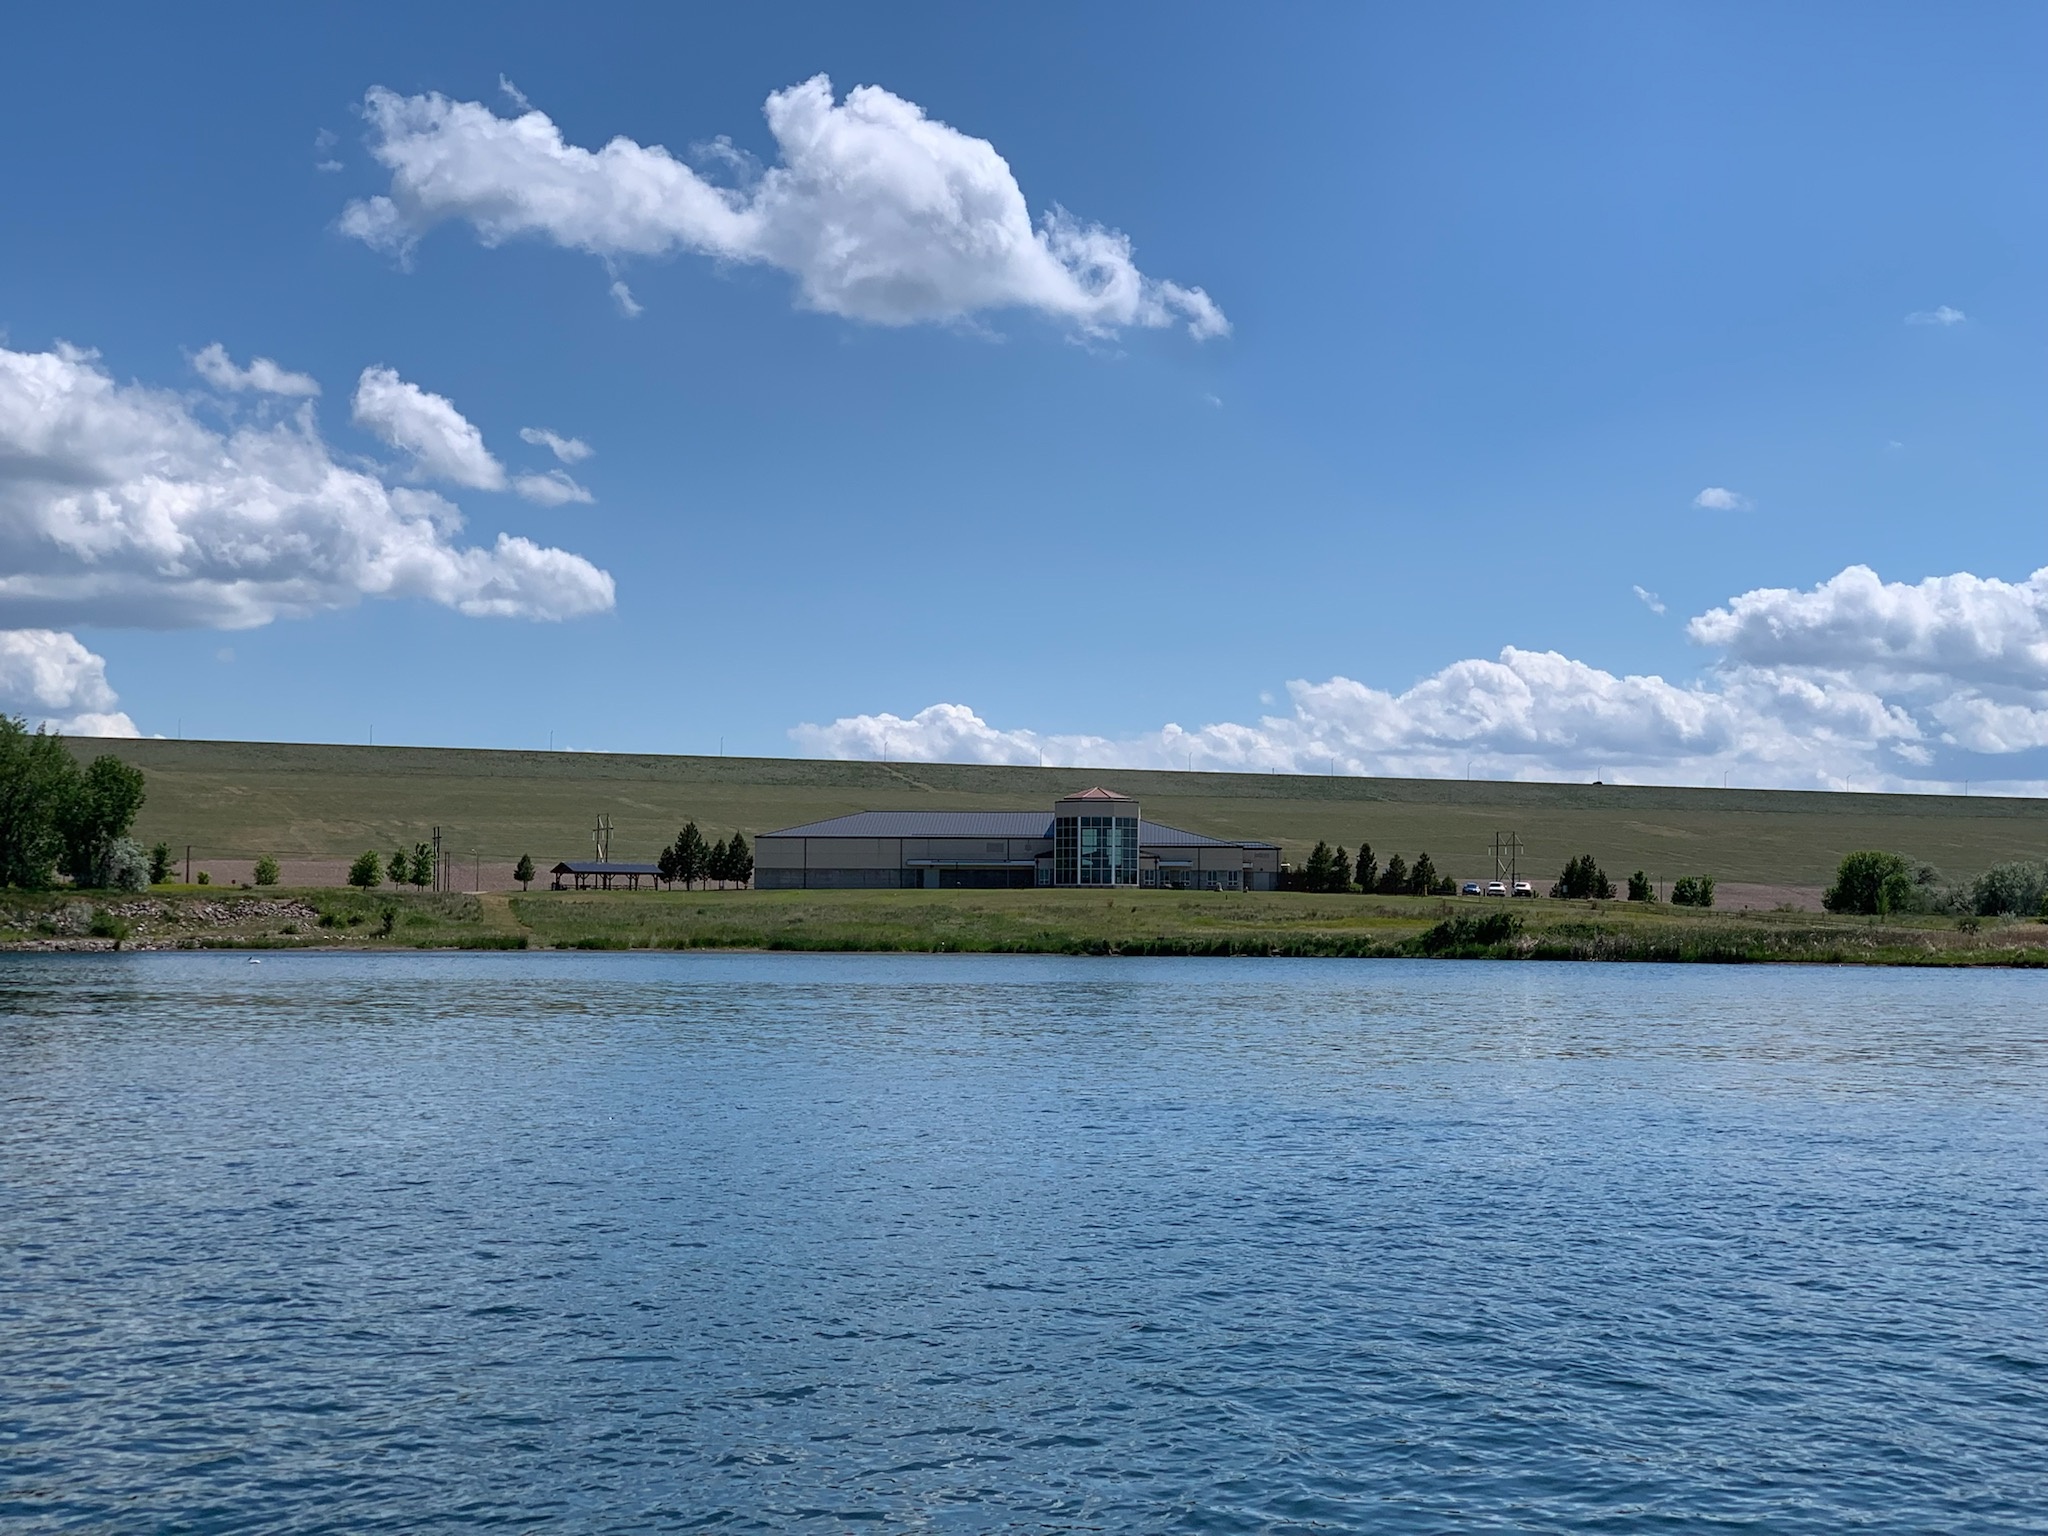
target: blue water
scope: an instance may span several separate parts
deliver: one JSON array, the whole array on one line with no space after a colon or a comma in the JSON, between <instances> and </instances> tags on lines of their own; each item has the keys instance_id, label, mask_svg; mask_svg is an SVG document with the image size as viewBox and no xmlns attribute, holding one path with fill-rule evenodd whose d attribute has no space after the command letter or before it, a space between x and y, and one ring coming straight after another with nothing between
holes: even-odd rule
<instances>
[{"instance_id":1,"label":"blue water","mask_svg":"<svg viewBox=\"0 0 2048 1536\"><path fill-rule=\"evenodd\" d=\"M2024 974L1420 963L678 955L272 956L0 958L0 1523L10 1531L862 1530L1027 1531L2042 1531L2048 1520L2048 989Z\"/></svg>"}]
</instances>

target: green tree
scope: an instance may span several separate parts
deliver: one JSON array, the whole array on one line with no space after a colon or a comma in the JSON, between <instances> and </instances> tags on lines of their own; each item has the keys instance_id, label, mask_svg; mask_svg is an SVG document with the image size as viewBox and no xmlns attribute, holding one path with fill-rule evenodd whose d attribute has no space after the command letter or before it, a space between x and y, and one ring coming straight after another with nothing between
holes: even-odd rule
<instances>
[{"instance_id":1,"label":"green tree","mask_svg":"<svg viewBox=\"0 0 2048 1536\"><path fill-rule=\"evenodd\" d=\"M172 852L168 843L160 841L150 850L148 875L151 885L166 883L172 872Z\"/></svg>"},{"instance_id":2,"label":"green tree","mask_svg":"<svg viewBox=\"0 0 2048 1536\"><path fill-rule=\"evenodd\" d=\"M1353 871L1351 862L1344 848L1339 844L1332 857L1331 864L1330 891L1338 893L1348 892L1352 886Z\"/></svg>"},{"instance_id":3,"label":"green tree","mask_svg":"<svg viewBox=\"0 0 2048 1536\"><path fill-rule=\"evenodd\" d=\"M1977 916L2032 915L2039 911L2048 892L2048 871L2041 864L2025 861L2013 861L1996 865L1984 872L1972 885L1970 895L1972 910Z\"/></svg>"},{"instance_id":4,"label":"green tree","mask_svg":"<svg viewBox=\"0 0 2048 1536\"><path fill-rule=\"evenodd\" d=\"M1421 852L1409 873L1408 888L1411 894L1426 895L1434 891L1437 884L1437 874L1432 860L1426 852Z\"/></svg>"},{"instance_id":5,"label":"green tree","mask_svg":"<svg viewBox=\"0 0 2048 1536\"><path fill-rule=\"evenodd\" d=\"M730 861L728 843L722 838L712 845L707 861L707 873L709 878L716 881L723 886L729 878Z\"/></svg>"},{"instance_id":6,"label":"green tree","mask_svg":"<svg viewBox=\"0 0 2048 1536\"><path fill-rule=\"evenodd\" d=\"M59 819L78 773L77 765L60 737L41 728L30 734L21 718L0 715L0 885L43 890L54 882L57 864L65 849Z\"/></svg>"},{"instance_id":7,"label":"green tree","mask_svg":"<svg viewBox=\"0 0 2048 1536\"><path fill-rule=\"evenodd\" d=\"M1671 893L1671 904L1703 908L1710 908L1714 905L1715 881L1713 877L1699 876L1684 876L1674 882Z\"/></svg>"},{"instance_id":8,"label":"green tree","mask_svg":"<svg viewBox=\"0 0 2048 1536\"><path fill-rule=\"evenodd\" d=\"M253 871L253 883L258 886L273 886L279 884L280 870L277 860L266 854L256 861Z\"/></svg>"},{"instance_id":9,"label":"green tree","mask_svg":"<svg viewBox=\"0 0 2048 1536\"><path fill-rule=\"evenodd\" d=\"M1397 852L1389 856L1378 880L1377 888L1380 894L1404 894L1408 887L1408 868L1404 857Z\"/></svg>"},{"instance_id":10,"label":"green tree","mask_svg":"<svg viewBox=\"0 0 2048 1536\"><path fill-rule=\"evenodd\" d=\"M1832 912L1865 915L1881 915L1911 907L1915 893L1911 866L1900 854L1865 850L1850 853L1839 862L1835 883L1823 894L1823 907Z\"/></svg>"},{"instance_id":11,"label":"green tree","mask_svg":"<svg viewBox=\"0 0 2048 1536\"><path fill-rule=\"evenodd\" d=\"M365 851L354 860L347 875L348 884L366 891L381 884L379 856L373 851Z\"/></svg>"},{"instance_id":12,"label":"green tree","mask_svg":"<svg viewBox=\"0 0 2048 1536\"><path fill-rule=\"evenodd\" d=\"M694 888L695 883L706 877L710 850L693 819L688 822L679 834L675 844L677 875L684 882L687 889Z\"/></svg>"},{"instance_id":13,"label":"green tree","mask_svg":"<svg viewBox=\"0 0 2048 1536\"><path fill-rule=\"evenodd\" d=\"M424 841L415 844L410 860L409 877L410 883L416 887L424 888L432 884L435 877L435 863L433 849Z\"/></svg>"},{"instance_id":14,"label":"green tree","mask_svg":"<svg viewBox=\"0 0 2048 1536\"><path fill-rule=\"evenodd\" d=\"M1324 841L1319 840L1314 846L1302 869L1302 888L1309 892L1325 892L1330 888L1333 872L1333 861L1330 849Z\"/></svg>"},{"instance_id":15,"label":"green tree","mask_svg":"<svg viewBox=\"0 0 2048 1536\"><path fill-rule=\"evenodd\" d=\"M1554 898L1610 900L1615 896L1615 888L1590 854L1583 854L1568 861L1558 880L1554 883L1549 894Z\"/></svg>"},{"instance_id":16,"label":"green tree","mask_svg":"<svg viewBox=\"0 0 2048 1536\"><path fill-rule=\"evenodd\" d=\"M1376 858L1370 844L1362 840L1355 864L1354 879L1362 893L1371 894L1375 888L1379 872Z\"/></svg>"},{"instance_id":17,"label":"green tree","mask_svg":"<svg viewBox=\"0 0 2048 1536\"><path fill-rule=\"evenodd\" d=\"M410 860L403 849L393 851L386 864L386 877L393 886L400 886L407 884L409 880Z\"/></svg>"},{"instance_id":18,"label":"green tree","mask_svg":"<svg viewBox=\"0 0 2048 1536\"><path fill-rule=\"evenodd\" d=\"M657 879L663 884L672 886L678 876L677 854L675 846L671 844L663 847L660 851L657 860Z\"/></svg>"},{"instance_id":19,"label":"green tree","mask_svg":"<svg viewBox=\"0 0 2048 1536\"><path fill-rule=\"evenodd\" d=\"M1653 883L1644 871L1639 870L1627 877L1627 900L1634 902L1654 902L1658 899Z\"/></svg>"},{"instance_id":20,"label":"green tree","mask_svg":"<svg viewBox=\"0 0 2048 1536\"><path fill-rule=\"evenodd\" d=\"M143 772L108 753L95 758L82 772L72 776L59 806L58 825L64 846L63 869L81 887L105 888L109 883L109 863L115 840L125 837L147 794Z\"/></svg>"},{"instance_id":21,"label":"green tree","mask_svg":"<svg viewBox=\"0 0 2048 1536\"><path fill-rule=\"evenodd\" d=\"M513 872L513 878L521 884L523 891L527 889L535 875L535 864L530 854L521 854Z\"/></svg>"},{"instance_id":22,"label":"green tree","mask_svg":"<svg viewBox=\"0 0 2048 1536\"><path fill-rule=\"evenodd\" d=\"M754 871L754 857L742 834L736 831L728 842L728 879L742 887L751 883Z\"/></svg>"}]
</instances>

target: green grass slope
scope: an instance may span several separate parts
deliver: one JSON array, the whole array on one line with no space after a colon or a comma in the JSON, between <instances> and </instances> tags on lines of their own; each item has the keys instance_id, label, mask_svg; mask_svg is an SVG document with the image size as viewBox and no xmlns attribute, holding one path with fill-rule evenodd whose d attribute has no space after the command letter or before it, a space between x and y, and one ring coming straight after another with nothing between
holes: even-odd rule
<instances>
[{"instance_id":1,"label":"green grass slope","mask_svg":"<svg viewBox=\"0 0 2048 1536\"><path fill-rule=\"evenodd\" d=\"M1060 794L1101 783L1141 798L1147 818L1216 835L1276 840L1297 861L1317 838L1412 856L1423 850L1460 879L1491 875L1486 850L1495 831L1519 831L1529 851L1523 870L1546 882L1572 853L1591 852L1615 878L1639 866L1667 879L1694 872L1733 882L1822 885L1843 853L1858 848L1897 849L1964 876L2006 859L2048 857L2048 800L1228 774L229 742L141 740L74 742L82 755L111 750L146 770L150 790L137 835L215 857L342 857L420 840L438 823L450 848L492 861L588 856L594 819L612 817L617 858L649 858L691 817L713 838L737 829L748 835L860 809L1047 809Z\"/></svg>"}]
</instances>

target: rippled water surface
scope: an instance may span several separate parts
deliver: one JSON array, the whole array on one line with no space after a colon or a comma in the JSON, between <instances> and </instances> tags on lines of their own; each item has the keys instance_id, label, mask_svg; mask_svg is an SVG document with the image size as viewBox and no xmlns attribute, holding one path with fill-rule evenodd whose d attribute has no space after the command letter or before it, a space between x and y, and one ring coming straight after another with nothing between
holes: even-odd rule
<instances>
[{"instance_id":1,"label":"rippled water surface","mask_svg":"<svg viewBox=\"0 0 2048 1536\"><path fill-rule=\"evenodd\" d=\"M149 956L0 958L0 1523L10 1530L223 1531L817 1529L1316 1531L2048 1531L2048 983L2022 974L1399 963L677 955Z\"/></svg>"}]
</instances>

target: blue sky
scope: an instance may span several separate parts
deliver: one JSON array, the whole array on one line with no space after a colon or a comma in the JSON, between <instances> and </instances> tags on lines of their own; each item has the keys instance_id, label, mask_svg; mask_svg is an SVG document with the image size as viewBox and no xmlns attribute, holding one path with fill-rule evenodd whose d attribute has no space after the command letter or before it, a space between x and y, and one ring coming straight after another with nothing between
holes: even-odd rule
<instances>
[{"instance_id":1,"label":"blue sky","mask_svg":"<svg viewBox=\"0 0 2048 1536\"><path fill-rule=\"evenodd\" d=\"M229 737L614 749L985 758L1871 787L2048 781L2048 579L2042 547L2048 206L2036 76L2048 20L2038 9L1709 6L1432 9L806 7L712 15L661 8L217 8L195 20L134 9L34 17L15 27L0 261L0 328L17 377L0 395L0 705L79 727ZM1038 242L998 272L898 202L939 172L986 173L981 140L1008 166ZM764 119L764 102L823 74L822 122L847 127L857 86L890 92L896 124L846 139L821 189ZM530 109L568 155L625 139L630 161L585 164L569 211L550 189L555 162L495 137ZM347 477L277 520L252 464L290 439L294 470ZM1128 240L1127 301L1046 232L1057 209L1082 236ZM255 357L318 384L318 397L249 387ZM518 493L552 471L592 498L547 506ZM520 431L544 428L593 450L569 463ZM735 189L708 215L690 212L690 181ZM264 589L193 571L260 562ZM646 180L655 145L696 175ZM458 111L422 129L432 94Z\"/></svg>"}]
</instances>

